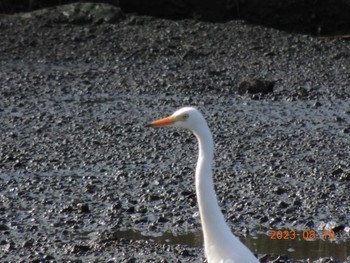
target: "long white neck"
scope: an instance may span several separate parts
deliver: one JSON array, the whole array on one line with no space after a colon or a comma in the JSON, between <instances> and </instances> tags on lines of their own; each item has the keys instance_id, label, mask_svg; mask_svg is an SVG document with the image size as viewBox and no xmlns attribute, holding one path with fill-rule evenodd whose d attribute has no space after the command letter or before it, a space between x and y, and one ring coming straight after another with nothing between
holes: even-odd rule
<instances>
[{"instance_id":1,"label":"long white neck","mask_svg":"<svg viewBox=\"0 0 350 263\"><path fill-rule=\"evenodd\" d=\"M196 170L196 190L204 237L205 244L208 245L208 241L222 240L223 237L227 235L231 235L231 232L226 223L223 215L218 204L213 182L212 171L212 166L214 151L213 141L211 133L208 126L207 125L195 132L199 145L199 155Z\"/></svg>"}]
</instances>

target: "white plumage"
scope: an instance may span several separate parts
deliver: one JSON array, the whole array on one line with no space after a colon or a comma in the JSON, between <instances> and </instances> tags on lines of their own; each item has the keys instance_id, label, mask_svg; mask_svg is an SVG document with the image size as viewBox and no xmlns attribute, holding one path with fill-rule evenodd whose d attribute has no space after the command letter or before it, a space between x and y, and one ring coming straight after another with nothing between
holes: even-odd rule
<instances>
[{"instance_id":1,"label":"white plumage","mask_svg":"<svg viewBox=\"0 0 350 263\"><path fill-rule=\"evenodd\" d=\"M180 109L168 117L150 123L146 126L153 127L161 127L168 126L184 128L191 130L197 138L199 146L199 152L195 176L196 191L200 214L204 238L204 245L206 257L209 263L255 263L259 262L249 249L236 237L232 233L226 223L223 215L218 204L214 188L212 173L212 167L214 148L212 135L207 123L201 113L192 107L185 107Z\"/></svg>"}]
</instances>

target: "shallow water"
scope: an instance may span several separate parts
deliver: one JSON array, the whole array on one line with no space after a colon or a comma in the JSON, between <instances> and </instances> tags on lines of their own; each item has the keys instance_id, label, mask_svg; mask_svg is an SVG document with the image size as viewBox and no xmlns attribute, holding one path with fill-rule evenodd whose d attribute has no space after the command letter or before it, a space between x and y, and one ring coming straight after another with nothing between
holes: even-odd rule
<instances>
[{"instance_id":1,"label":"shallow water","mask_svg":"<svg viewBox=\"0 0 350 263\"><path fill-rule=\"evenodd\" d=\"M321 257L331 257L336 260L345 261L348 255L350 255L350 241L341 242L325 240L318 236L312 241L308 241L304 239L302 233L297 233L295 240L283 240L279 239L271 240L271 236L264 234L259 234L255 236L240 237L240 240L250 248L253 253L257 254L282 255L286 255L292 259L298 260L299 259L306 259L315 260ZM146 240L162 244L166 243L187 245L191 247L200 247L203 243L203 238L201 232L188 233L183 235L175 235L168 232L158 236L149 236L142 233L131 230L119 231L116 233L119 238L124 238L132 240Z\"/></svg>"}]
</instances>

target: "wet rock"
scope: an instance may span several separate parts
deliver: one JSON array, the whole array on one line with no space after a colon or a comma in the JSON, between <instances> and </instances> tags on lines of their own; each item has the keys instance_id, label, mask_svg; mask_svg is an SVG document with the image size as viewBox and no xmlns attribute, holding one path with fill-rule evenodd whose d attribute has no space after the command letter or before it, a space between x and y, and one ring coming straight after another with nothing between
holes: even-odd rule
<instances>
[{"instance_id":1,"label":"wet rock","mask_svg":"<svg viewBox=\"0 0 350 263\"><path fill-rule=\"evenodd\" d=\"M73 247L72 245L71 252L75 254L88 251L91 249L89 246L85 245L74 245Z\"/></svg>"},{"instance_id":2,"label":"wet rock","mask_svg":"<svg viewBox=\"0 0 350 263\"><path fill-rule=\"evenodd\" d=\"M252 94L260 93L265 94L272 92L273 92L273 88L275 83L273 81L269 81L257 79L253 79L253 80L244 81L238 85L237 92L239 95L243 95L247 93Z\"/></svg>"},{"instance_id":3,"label":"wet rock","mask_svg":"<svg viewBox=\"0 0 350 263\"><path fill-rule=\"evenodd\" d=\"M279 201L278 204L279 207L283 209L287 208L289 205L289 204L283 201Z\"/></svg>"},{"instance_id":4,"label":"wet rock","mask_svg":"<svg viewBox=\"0 0 350 263\"><path fill-rule=\"evenodd\" d=\"M135 208L136 207L132 206L130 207L125 211L128 213L135 213Z\"/></svg>"},{"instance_id":5,"label":"wet rock","mask_svg":"<svg viewBox=\"0 0 350 263\"><path fill-rule=\"evenodd\" d=\"M158 218L157 222L160 223L165 223L169 221L168 219L164 217L159 217L161 218Z\"/></svg>"},{"instance_id":6,"label":"wet rock","mask_svg":"<svg viewBox=\"0 0 350 263\"><path fill-rule=\"evenodd\" d=\"M269 221L269 220L267 216L262 216L264 217L260 218L260 223L263 224Z\"/></svg>"},{"instance_id":7,"label":"wet rock","mask_svg":"<svg viewBox=\"0 0 350 263\"><path fill-rule=\"evenodd\" d=\"M322 106L322 103L318 101L316 101L313 105L313 107L318 108L318 107Z\"/></svg>"},{"instance_id":8,"label":"wet rock","mask_svg":"<svg viewBox=\"0 0 350 263\"><path fill-rule=\"evenodd\" d=\"M11 229L6 225L1 224L0 227L0 231L7 231Z\"/></svg>"},{"instance_id":9,"label":"wet rock","mask_svg":"<svg viewBox=\"0 0 350 263\"><path fill-rule=\"evenodd\" d=\"M340 175L344 172L342 168L338 168L332 171L332 175L337 176L335 175Z\"/></svg>"},{"instance_id":10,"label":"wet rock","mask_svg":"<svg viewBox=\"0 0 350 263\"><path fill-rule=\"evenodd\" d=\"M280 195L286 193L286 189L282 188L284 187L277 186L279 187L276 187L272 190L278 195Z\"/></svg>"},{"instance_id":11,"label":"wet rock","mask_svg":"<svg viewBox=\"0 0 350 263\"><path fill-rule=\"evenodd\" d=\"M82 213L90 213L89 205L87 204L78 204L79 211Z\"/></svg>"},{"instance_id":12,"label":"wet rock","mask_svg":"<svg viewBox=\"0 0 350 263\"><path fill-rule=\"evenodd\" d=\"M343 129L343 133L348 134L350 133L350 127L347 127Z\"/></svg>"},{"instance_id":13,"label":"wet rock","mask_svg":"<svg viewBox=\"0 0 350 263\"><path fill-rule=\"evenodd\" d=\"M45 255L43 258L44 260L49 262L54 261L55 261L55 257L51 255Z\"/></svg>"},{"instance_id":14,"label":"wet rock","mask_svg":"<svg viewBox=\"0 0 350 263\"><path fill-rule=\"evenodd\" d=\"M340 177L341 180L350 181L350 172L349 172L342 174Z\"/></svg>"}]
</instances>

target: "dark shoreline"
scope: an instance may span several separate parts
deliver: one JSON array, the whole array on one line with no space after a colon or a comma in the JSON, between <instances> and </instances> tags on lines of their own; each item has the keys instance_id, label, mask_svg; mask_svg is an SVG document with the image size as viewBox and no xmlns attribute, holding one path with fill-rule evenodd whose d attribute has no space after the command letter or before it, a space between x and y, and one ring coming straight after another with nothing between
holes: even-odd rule
<instances>
[{"instance_id":1,"label":"dark shoreline","mask_svg":"<svg viewBox=\"0 0 350 263\"><path fill-rule=\"evenodd\" d=\"M160 18L180 20L185 19L193 19L201 21L214 22L226 22L232 20L243 20L253 24L301 34L307 34L315 36L322 36L326 37L333 36L349 38L350 30L350 0L321 0L317 1L311 0L286 0L282 1L276 0L242 0L238 1L216 0L204 0L200 1L194 0L179 1L167 0L151 0L147 1L137 0L91 0L90 3L106 3L121 8L124 13L151 16ZM0 6L0 13L4 13L11 14L19 12L27 12L60 5L83 2L78 0L54 0L50 1L40 0L3 0Z\"/></svg>"}]
</instances>

